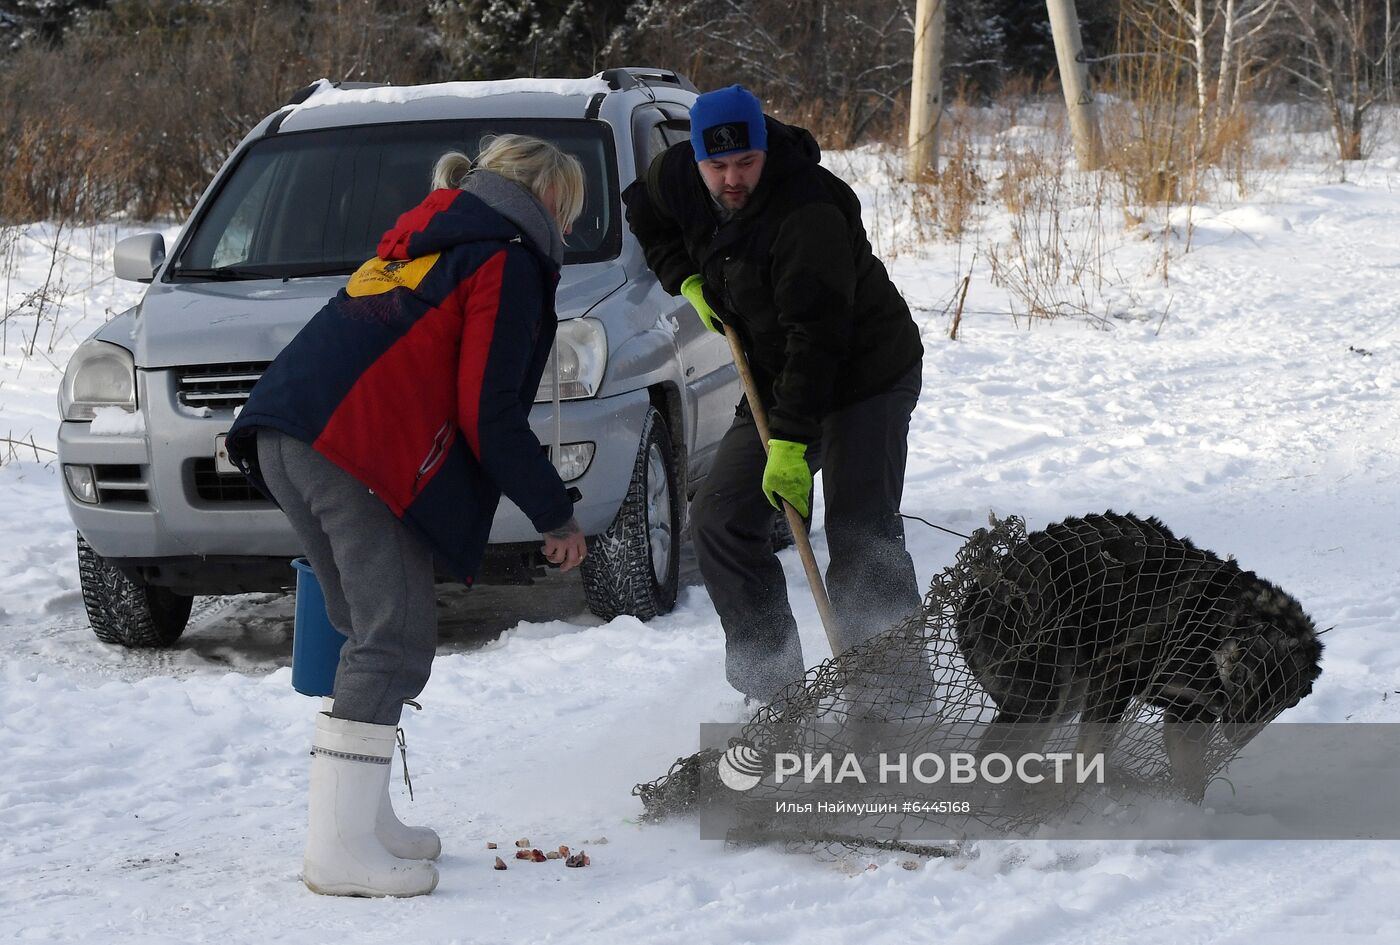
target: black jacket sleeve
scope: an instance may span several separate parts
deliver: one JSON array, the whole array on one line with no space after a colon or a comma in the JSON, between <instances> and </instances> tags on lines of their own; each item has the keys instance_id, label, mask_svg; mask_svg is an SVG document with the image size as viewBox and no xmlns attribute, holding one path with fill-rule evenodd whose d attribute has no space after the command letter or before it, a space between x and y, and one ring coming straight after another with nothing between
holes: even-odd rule
<instances>
[{"instance_id":1,"label":"black jacket sleeve","mask_svg":"<svg viewBox=\"0 0 1400 945\"><path fill-rule=\"evenodd\" d=\"M771 269L778 320L785 332L785 361L774 387L774 405L770 411L770 428L774 437L808 444L819 437L822 419L830 411L839 366L853 339L857 275L851 237L845 217L833 203L814 203L796 210L785 219L774 240Z\"/></svg>"},{"instance_id":2,"label":"black jacket sleeve","mask_svg":"<svg viewBox=\"0 0 1400 945\"><path fill-rule=\"evenodd\" d=\"M623 195L628 223L643 249L648 266L656 273L663 288L672 295L678 295L683 281L700 270L691 258L685 244L681 227L665 204L660 185L664 162L672 152L668 150L658 155L645 175L629 186Z\"/></svg>"}]
</instances>

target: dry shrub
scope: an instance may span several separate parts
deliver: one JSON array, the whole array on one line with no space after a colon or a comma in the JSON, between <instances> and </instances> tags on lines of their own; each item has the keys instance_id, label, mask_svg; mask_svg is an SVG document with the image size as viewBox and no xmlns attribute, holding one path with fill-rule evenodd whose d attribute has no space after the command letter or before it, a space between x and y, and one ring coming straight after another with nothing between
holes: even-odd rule
<instances>
[{"instance_id":1,"label":"dry shrub","mask_svg":"<svg viewBox=\"0 0 1400 945\"><path fill-rule=\"evenodd\" d=\"M65 105L21 125L7 143L7 162L3 169L4 186L0 190L0 219L43 218L89 222L106 213L130 191L130 167L126 159L129 142L126 133L97 127L71 105Z\"/></svg>"},{"instance_id":2,"label":"dry shrub","mask_svg":"<svg viewBox=\"0 0 1400 945\"><path fill-rule=\"evenodd\" d=\"M782 121L805 128L811 132L824 149L846 150L862 143L904 141L908 122L907 96L901 96L899 103L888 110L882 110L874 101L828 100L815 97L782 103L766 103L765 111Z\"/></svg>"},{"instance_id":3,"label":"dry shrub","mask_svg":"<svg viewBox=\"0 0 1400 945\"><path fill-rule=\"evenodd\" d=\"M930 187L915 187L915 203L916 209L922 199L928 201L928 212L933 224L944 238L954 241L962 239L973 223L984 197L986 184L979 172L979 158L971 141L965 137L959 137L953 143L952 151L944 160L943 164ZM927 191L929 196L921 197Z\"/></svg>"},{"instance_id":4,"label":"dry shrub","mask_svg":"<svg viewBox=\"0 0 1400 945\"><path fill-rule=\"evenodd\" d=\"M974 123L976 116L982 111L973 104L977 91L969 81L962 81L942 123L945 131L941 146L942 162L935 180L939 200L934 208L935 224L945 238L956 241L961 239L974 221L979 207L985 202L987 183L981 171L982 156L976 142Z\"/></svg>"},{"instance_id":5,"label":"dry shrub","mask_svg":"<svg viewBox=\"0 0 1400 945\"><path fill-rule=\"evenodd\" d=\"M849 149L823 160L834 173L857 186L861 193L864 225L876 251L883 259L892 260L904 252L917 251L933 242L945 240L959 243L976 229L986 201L986 183L979 151L961 111L953 107L944 116L938 138L939 161L937 167L915 175L908 165L907 138L903 130L885 143Z\"/></svg>"},{"instance_id":6,"label":"dry shrub","mask_svg":"<svg viewBox=\"0 0 1400 945\"><path fill-rule=\"evenodd\" d=\"M1049 198L1059 192L1059 182L1068 168L1065 156L1049 148L1022 148L1004 143L1000 150L1002 172L997 178L995 192L998 199L1013 218L1023 217L1029 214L1053 209L1053 203Z\"/></svg>"},{"instance_id":7,"label":"dry shrub","mask_svg":"<svg viewBox=\"0 0 1400 945\"><path fill-rule=\"evenodd\" d=\"M1218 167L1235 186L1236 192L1241 198L1253 191L1252 182L1259 162L1255 153L1256 125L1252 112L1247 107L1239 107L1217 121L1214 127L1210 149L1205 156L1206 163Z\"/></svg>"},{"instance_id":8,"label":"dry shrub","mask_svg":"<svg viewBox=\"0 0 1400 945\"><path fill-rule=\"evenodd\" d=\"M973 226L986 195L986 182L981 171L981 157L972 132L972 119L979 110L968 103L965 84L957 97L946 109L939 128L939 160L937 168L917 177L912 183L911 207L915 223L915 238L924 241L938 238L960 241Z\"/></svg>"},{"instance_id":9,"label":"dry shrub","mask_svg":"<svg viewBox=\"0 0 1400 945\"><path fill-rule=\"evenodd\" d=\"M1183 182L1195 183L1193 152L1195 122L1187 73L1178 56L1184 38L1153 27L1134 17L1129 9L1121 18L1118 42L1119 54L1103 84L1114 101L1100 112L1108 164L1119 181L1125 213L1132 213L1131 209L1178 203L1195 195L1183 189Z\"/></svg>"},{"instance_id":10,"label":"dry shrub","mask_svg":"<svg viewBox=\"0 0 1400 945\"><path fill-rule=\"evenodd\" d=\"M1106 177L1097 172L1072 172L1069 161L1070 147L1063 110L1046 109L1046 122L1036 137L1026 142L1016 139L1004 143L997 157L1001 171L995 183L994 193L1008 215L1009 237L987 247L993 282L1009 292L1015 317L1024 316L1030 320L1074 316L1102 322L1105 317L1104 226L1102 214L1106 201Z\"/></svg>"},{"instance_id":11,"label":"dry shrub","mask_svg":"<svg viewBox=\"0 0 1400 945\"><path fill-rule=\"evenodd\" d=\"M127 215L143 220L186 215L222 161L250 128L294 91L322 75L339 80L418 82L438 78L417 23L423 12L381 0L113 0L109 7L88 18L57 47L28 46L10 54L0 75L0 222Z\"/></svg>"},{"instance_id":12,"label":"dry shrub","mask_svg":"<svg viewBox=\"0 0 1400 945\"><path fill-rule=\"evenodd\" d=\"M1021 123L1023 110L1027 105L1042 101L1045 94L1042 81L1034 76L1018 73L1010 76L1004 81L994 101L996 107L993 114L1005 114L1005 123L1007 127L1014 127Z\"/></svg>"},{"instance_id":13,"label":"dry shrub","mask_svg":"<svg viewBox=\"0 0 1400 945\"><path fill-rule=\"evenodd\" d=\"M1191 61L1190 40L1179 21L1163 14L1162 6L1150 0L1130 0L1123 5L1117 41L1117 54L1101 85L1115 100L1103 112L1103 126L1111 166L1119 179L1126 208L1138 207L1141 220L1149 207L1196 202L1203 199L1207 182L1221 177L1232 182L1239 196L1251 192L1258 165L1256 110L1250 104L1255 83L1265 76L1266 64L1251 60L1242 65L1236 99L1218 110L1213 99L1205 103L1207 116L1202 119L1190 70L1182 64Z\"/></svg>"},{"instance_id":14,"label":"dry shrub","mask_svg":"<svg viewBox=\"0 0 1400 945\"><path fill-rule=\"evenodd\" d=\"M149 221L187 215L217 169L243 135L293 91L318 78L411 82L437 79L423 55L424 39L412 26L421 14L381 0L113 0L55 47L27 46L7 53L0 71L0 282L5 294L0 319L0 353L46 358L69 329L60 316L92 288L71 282L65 272L73 225L120 217ZM49 262L39 281L21 292L16 282L22 241L43 245ZM46 220L54 226L27 225Z\"/></svg>"},{"instance_id":15,"label":"dry shrub","mask_svg":"<svg viewBox=\"0 0 1400 945\"><path fill-rule=\"evenodd\" d=\"M795 103L793 107L781 110L770 105L765 108L767 112L780 120L806 129L811 132L824 150L846 150L854 144L850 131L850 105L841 101L833 105L822 99L812 99L807 101Z\"/></svg>"}]
</instances>

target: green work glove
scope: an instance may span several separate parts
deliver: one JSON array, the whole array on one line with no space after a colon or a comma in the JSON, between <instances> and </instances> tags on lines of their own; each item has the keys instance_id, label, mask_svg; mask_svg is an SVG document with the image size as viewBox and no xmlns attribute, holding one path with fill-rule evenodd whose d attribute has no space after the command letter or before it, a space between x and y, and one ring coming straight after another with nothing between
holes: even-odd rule
<instances>
[{"instance_id":1,"label":"green work glove","mask_svg":"<svg viewBox=\"0 0 1400 945\"><path fill-rule=\"evenodd\" d=\"M703 289L703 278L698 274L690 276L684 280L681 286L681 293L695 309L708 331L724 334L723 324L705 300Z\"/></svg>"},{"instance_id":2,"label":"green work glove","mask_svg":"<svg viewBox=\"0 0 1400 945\"><path fill-rule=\"evenodd\" d=\"M813 480L811 471L805 459L806 445L770 437L767 462L763 476L762 487L772 505L781 510L780 498L787 501L805 518L809 515Z\"/></svg>"}]
</instances>

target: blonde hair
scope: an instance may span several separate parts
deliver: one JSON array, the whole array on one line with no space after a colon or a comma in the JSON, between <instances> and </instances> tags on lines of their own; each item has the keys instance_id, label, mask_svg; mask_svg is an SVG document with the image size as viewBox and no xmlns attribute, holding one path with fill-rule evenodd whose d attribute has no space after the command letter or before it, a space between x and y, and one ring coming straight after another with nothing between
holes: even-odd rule
<instances>
[{"instance_id":1,"label":"blonde hair","mask_svg":"<svg viewBox=\"0 0 1400 945\"><path fill-rule=\"evenodd\" d=\"M538 200L548 205L547 196L553 194L556 219L562 231L574 222L581 213L584 199L584 183L582 166L578 159L550 143L534 137L516 134L499 134L486 140L475 162L461 152L448 152L437 160L432 177L432 189L460 188L471 170L479 168L491 171L526 187Z\"/></svg>"}]
</instances>

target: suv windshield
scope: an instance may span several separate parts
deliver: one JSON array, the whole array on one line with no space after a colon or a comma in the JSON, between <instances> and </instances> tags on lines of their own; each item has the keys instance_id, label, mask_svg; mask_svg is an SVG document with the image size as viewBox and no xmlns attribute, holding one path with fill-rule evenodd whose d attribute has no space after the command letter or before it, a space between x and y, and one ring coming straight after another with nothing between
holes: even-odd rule
<instances>
[{"instance_id":1,"label":"suv windshield","mask_svg":"<svg viewBox=\"0 0 1400 945\"><path fill-rule=\"evenodd\" d=\"M474 157L487 137L508 132L534 135L554 143L581 161L585 178L585 204L566 242L565 264L598 261L616 256L621 242L616 175L611 138L603 124L584 120L462 120L343 127L270 136L249 148L197 220L169 279L255 279L351 273L375 253L378 241L402 213L416 205L429 192L432 167L443 153L455 149Z\"/></svg>"}]
</instances>

